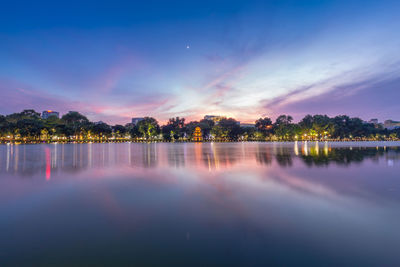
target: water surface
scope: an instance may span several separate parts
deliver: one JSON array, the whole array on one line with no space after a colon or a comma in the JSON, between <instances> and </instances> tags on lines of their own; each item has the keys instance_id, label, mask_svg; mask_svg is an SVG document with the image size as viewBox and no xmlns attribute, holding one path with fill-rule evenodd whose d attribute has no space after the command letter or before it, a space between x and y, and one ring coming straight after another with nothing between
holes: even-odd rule
<instances>
[{"instance_id":1,"label":"water surface","mask_svg":"<svg viewBox=\"0 0 400 267\"><path fill-rule=\"evenodd\" d=\"M27 145L0 145L0 265L139 265L178 265L193 266L228 265L265 266L400 266L400 230L400 144L395 142L361 143L239 143L75 144Z\"/></svg>"}]
</instances>

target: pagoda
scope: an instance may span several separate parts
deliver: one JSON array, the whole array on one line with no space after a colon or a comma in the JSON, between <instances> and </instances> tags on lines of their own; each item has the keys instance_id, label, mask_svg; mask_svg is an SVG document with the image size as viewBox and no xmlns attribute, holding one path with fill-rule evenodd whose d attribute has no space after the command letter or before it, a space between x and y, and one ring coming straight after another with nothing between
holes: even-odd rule
<instances>
[{"instance_id":1,"label":"pagoda","mask_svg":"<svg viewBox=\"0 0 400 267\"><path fill-rule=\"evenodd\" d=\"M200 127L196 127L194 132L193 135L193 141L197 142L201 142L203 140L202 135L201 129Z\"/></svg>"}]
</instances>

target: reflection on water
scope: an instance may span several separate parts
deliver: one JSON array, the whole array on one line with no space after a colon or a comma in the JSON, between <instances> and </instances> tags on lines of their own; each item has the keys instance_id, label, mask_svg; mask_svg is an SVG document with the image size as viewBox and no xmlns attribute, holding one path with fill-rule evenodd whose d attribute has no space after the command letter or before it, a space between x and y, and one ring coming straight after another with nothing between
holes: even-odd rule
<instances>
[{"instance_id":1,"label":"reflection on water","mask_svg":"<svg viewBox=\"0 0 400 267\"><path fill-rule=\"evenodd\" d=\"M294 142L290 143L224 143L84 144L0 145L0 255L0 265L52 265L139 265L204 266L215 265L268 266L400 266L400 233L397 229L400 221L400 142L359 143Z\"/></svg>"},{"instance_id":2,"label":"reflection on water","mask_svg":"<svg viewBox=\"0 0 400 267\"><path fill-rule=\"evenodd\" d=\"M37 173L42 173L47 180L51 178L52 173L65 172L75 172L86 169L116 166L129 166L143 168L153 168L167 166L177 168L189 168L215 170L222 170L231 168L236 164L245 164L250 167L258 164L271 165L274 161L282 167L291 167L294 159L299 159L308 166L325 166L331 164L346 166L369 159L373 161L385 160L392 165L400 159L400 149L395 142L376 143L366 146L362 143L349 143L345 146L338 146L334 143L322 142L295 142L291 143L208 143L186 144L188 143L168 144L163 143L155 144L140 144L136 143L126 144L61 144L39 145L12 145L0 146L0 173L10 173L25 176L31 176Z\"/></svg>"}]
</instances>

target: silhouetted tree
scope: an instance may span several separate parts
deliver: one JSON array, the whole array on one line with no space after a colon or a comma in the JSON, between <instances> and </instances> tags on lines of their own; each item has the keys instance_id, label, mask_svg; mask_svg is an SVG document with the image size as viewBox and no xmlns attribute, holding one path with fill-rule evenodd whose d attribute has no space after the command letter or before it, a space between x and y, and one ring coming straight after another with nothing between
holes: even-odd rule
<instances>
[{"instance_id":1,"label":"silhouetted tree","mask_svg":"<svg viewBox=\"0 0 400 267\"><path fill-rule=\"evenodd\" d=\"M61 120L65 123L65 127L61 129L64 135L65 134L67 138L71 135L75 135L75 137L77 140L79 135L85 137L87 133L90 129L91 128L91 124L87 118L83 115L77 112L71 111L63 116L62 116Z\"/></svg>"},{"instance_id":2,"label":"silhouetted tree","mask_svg":"<svg viewBox=\"0 0 400 267\"><path fill-rule=\"evenodd\" d=\"M121 125L120 125L116 124L118 125L112 126L112 129L116 138L124 138L127 132L127 128L125 126Z\"/></svg>"},{"instance_id":3,"label":"silhouetted tree","mask_svg":"<svg viewBox=\"0 0 400 267\"><path fill-rule=\"evenodd\" d=\"M293 135L295 134L294 132L294 128L292 123L293 119L291 116L287 115L282 115L278 116L274 124L274 131L276 136L281 140L287 140L292 139Z\"/></svg>"},{"instance_id":4,"label":"silhouetted tree","mask_svg":"<svg viewBox=\"0 0 400 267\"><path fill-rule=\"evenodd\" d=\"M105 123L95 123L97 124L92 124L90 128L90 132L94 135L100 139L106 138L111 136L112 130L111 126L110 126Z\"/></svg>"},{"instance_id":5,"label":"silhouetted tree","mask_svg":"<svg viewBox=\"0 0 400 267\"><path fill-rule=\"evenodd\" d=\"M185 120L186 119L177 117L175 118L170 118L167 124L162 127L162 132L163 136L167 141L176 140L177 140L184 137L186 133L185 132Z\"/></svg>"},{"instance_id":6,"label":"silhouetted tree","mask_svg":"<svg viewBox=\"0 0 400 267\"><path fill-rule=\"evenodd\" d=\"M242 130L238 122L231 118L227 118L229 119L223 119L218 122L218 124L214 125L211 131L211 133L217 140L232 141L237 141L240 136L242 132Z\"/></svg>"},{"instance_id":7,"label":"silhouetted tree","mask_svg":"<svg viewBox=\"0 0 400 267\"><path fill-rule=\"evenodd\" d=\"M273 125L272 120L268 117L264 117L266 118L259 118L259 119L255 121L255 127L259 133L261 133L263 137L267 137L271 135L273 132Z\"/></svg>"}]
</instances>

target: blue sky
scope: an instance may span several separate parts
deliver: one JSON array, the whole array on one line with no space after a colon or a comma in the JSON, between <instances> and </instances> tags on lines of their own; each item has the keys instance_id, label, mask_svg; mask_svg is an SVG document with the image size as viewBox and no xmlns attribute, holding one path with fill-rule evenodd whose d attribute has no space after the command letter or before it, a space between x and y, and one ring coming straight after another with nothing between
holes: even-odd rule
<instances>
[{"instance_id":1,"label":"blue sky","mask_svg":"<svg viewBox=\"0 0 400 267\"><path fill-rule=\"evenodd\" d=\"M182 116L188 119L198 119L207 114L218 114L230 116L244 122L251 122L262 116L275 117L280 114L291 114L298 120L307 113L335 115L346 114L363 118L400 119L400 52L400 18L400 4L395 1L127 1L45 2L11 1L0 8L0 91L0 113L6 114L31 107L39 111L51 109L64 113L70 110L78 110L94 120L101 120L111 123L127 123L131 117L154 116L162 122L173 116Z\"/></svg>"}]
</instances>

